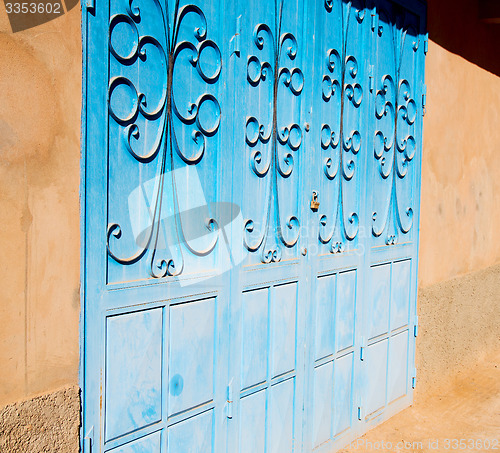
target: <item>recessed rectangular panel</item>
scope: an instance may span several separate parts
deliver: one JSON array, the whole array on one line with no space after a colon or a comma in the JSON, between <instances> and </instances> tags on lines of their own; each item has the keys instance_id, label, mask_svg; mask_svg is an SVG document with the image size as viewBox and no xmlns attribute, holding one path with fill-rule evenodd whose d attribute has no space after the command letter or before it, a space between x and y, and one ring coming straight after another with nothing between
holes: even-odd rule
<instances>
[{"instance_id":1,"label":"recessed rectangular panel","mask_svg":"<svg viewBox=\"0 0 500 453\"><path fill-rule=\"evenodd\" d=\"M106 381L105 385L106 405L106 413L105 438L109 440L146 426L161 420L162 368L162 347L163 329L162 308L155 309L107 317L106 330Z\"/></svg>"},{"instance_id":2,"label":"recessed rectangular panel","mask_svg":"<svg viewBox=\"0 0 500 453\"><path fill-rule=\"evenodd\" d=\"M167 449L168 453L209 453L214 452L214 417L213 410L210 410L169 427L167 445ZM156 453L156 451L151 451L150 453Z\"/></svg>"},{"instance_id":3,"label":"recessed rectangular panel","mask_svg":"<svg viewBox=\"0 0 500 453\"><path fill-rule=\"evenodd\" d=\"M273 361L272 372L273 377L295 369L295 358L296 322L297 300L297 284L296 282L278 286L273 288L274 295L273 303L272 352Z\"/></svg>"},{"instance_id":4,"label":"recessed rectangular panel","mask_svg":"<svg viewBox=\"0 0 500 453\"><path fill-rule=\"evenodd\" d=\"M372 345L367 348L365 362L366 360L366 379L367 377L366 407L365 413L367 416L381 408L385 405L386 397L387 360L387 340L383 340Z\"/></svg>"},{"instance_id":5,"label":"recessed rectangular panel","mask_svg":"<svg viewBox=\"0 0 500 453\"><path fill-rule=\"evenodd\" d=\"M262 390L256 393L251 394L241 399L240 404L240 453L265 453L266 429L266 391Z\"/></svg>"},{"instance_id":6,"label":"recessed rectangular panel","mask_svg":"<svg viewBox=\"0 0 500 453\"><path fill-rule=\"evenodd\" d=\"M336 350L340 351L354 345L354 325L355 315L356 293L356 271L338 273L337 282L336 322L335 324L336 346Z\"/></svg>"},{"instance_id":7,"label":"recessed rectangular panel","mask_svg":"<svg viewBox=\"0 0 500 453\"><path fill-rule=\"evenodd\" d=\"M232 1L227 5L236 4L235 8L242 16L238 31L241 35L240 47L241 55L240 64L236 65L237 75L235 86L234 111L228 109L228 116L233 117L235 126L231 148L237 161L237 170L242 175L235 180L234 190L235 196L241 199L241 209L244 218L252 221L245 242L254 248L249 254L249 263L261 263L261 256L274 262L297 258L299 249L296 239L300 228L298 220L302 221L299 187L303 181L301 168L307 154L301 152L305 145L302 138L301 119L301 95L292 85L292 89L277 89L280 76L273 68L273 74L263 74L276 61L280 68L294 67L305 54L305 48L296 32L296 28L300 23L294 23L293 14L303 9L295 7L294 2L287 0L283 5L282 21L278 19L277 2L264 2ZM278 50L282 34L297 43L292 60ZM257 43L254 35L257 26L266 33L266 44ZM283 133L281 128L293 124L298 125ZM284 139L281 135L273 134L273 128L281 134L290 134ZM289 156L278 168L281 156ZM270 264L269 275L275 274ZM283 154L289 150L293 150L293 154ZM278 28L278 20L283 24ZM262 76L257 76L262 68ZM276 223L277 216L282 217ZM291 20L292 24L284 23Z\"/></svg>"},{"instance_id":8,"label":"recessed rectangular panel","mask_svg":"<svg viewBox=\"0 0 500 453\"><path fill-rule=\"evenodd\" d=\"M411 260L406 260L404 261L394 262L392 265L392 288L391 311L391 330L408 324L410 304L410 286Z\"/></svg>"},{"instance_id":9,"label":"recessed rectangular panel","mask_svg":"<svg viewBox=\"0 0 500 453\"><path fill-rule=\"evenodd\" d=\"M313 372L314 376L313 425L313 448L317 447L330 439L332 435L333 409L334 411L333 398L333 362L329 362L321 366L314 368Z\"/></svg>"},{"instance_id":10,"label":"recessed rectangular panel","mask_svg":"<svg viewBox=\"0 0 500 453\"><path fill-rule=\"evenodd\" d=\"M352 389L353 367L353 353L350 353L336 360L334 364L334 400L333 404L334 410L334 427L333 431L335 437L350 427L352 418Z\"/></svg>"},{"instance_id":11,"label":"recessed rectangular panel","mask_svg":"<svg viewBox=\"0 0 500 453\"><path fill-rule=\"evenodd\" d=\"M159 431L152 434L134 441L127 444L114 449L110 450L110 452L115 453L161 453L161 432Z\"/></svg>"},{"instance_id":12,"label":"recessed rectangular panel","mask_svg":"<svg viewBox=\"0 0 500 453\"><path fill-rule=\"evenodd\" d=\"M372 338L388 331L389 313L391 265L385 264L371 267L370 272L371 285L368 292L369 308L368 314L369 326L369 338Z\"/></svg>"},{"instance_id":13,"label":"recessed rectangular panel","mask_svg":"<svg viewBox=\"0 0 500 453\"><path fill-rule=\"evenodd\" d=\"M334 353L334 333L335 311L336 289L336 280L337 276L335 274L317 277L316 296L316 317L315 340L315 360L325 357Z\"/></svg>"},{"instance_id":14,"label":"recessed rectangular panel","mask_svg":"<svg viewBox=\"0 0 500 453\"><path fill-rule=\"evenodd\" d=\"M213 399L214 381L216 298L178 304L170 306L169 373L168 397L169 409L169 415L197 406Z\"/></svg>"},{"instance_id":15,"label":"recessed rectangular panel","mask_svg":"<svg viewBox=\"0 0 500 453\"><path fill-rule=\"evenodd\" d=\"M269 290L266 288L244 292L242 303L242 368L241 385L243 389L265 381L267 376L268 345L269 315L268 311L269 297L268 299Z\"/></svg>"},{"instance_id":16,"label":"recessed rectangular panel","mask_svg":"<svg viewBox=\"0 0 500 453\"><path fill-rule=\"evenodd\" d=\"M293 426L295 403L295 379L292 378L271 387L270 392L270 400L269 411L270 423L268 449L268 453L285 453L292 452L295 441Z\"/></svg>"},{"instance_id":17,"label":"recessed rectangular panel","mask_svg":"<svg viewBox=\"0 0 500 453\"><path fill-rule=\"evenodd\" d=\"M407 390L408 376L407 378L408 362L408 332L407 330L391 338L390 337L389 356L389 367L388 390L388 402L392 401L406 394Z\"/></svg>"}]
</instances>

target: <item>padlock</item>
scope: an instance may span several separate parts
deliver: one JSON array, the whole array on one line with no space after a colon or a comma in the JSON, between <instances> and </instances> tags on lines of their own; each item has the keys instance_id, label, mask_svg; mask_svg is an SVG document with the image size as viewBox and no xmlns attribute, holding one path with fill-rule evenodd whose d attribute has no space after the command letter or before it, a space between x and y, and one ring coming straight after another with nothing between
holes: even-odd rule
<instances>
[{"instance_id":1,"label":"padlock","mask_svg":"<svg viewBox=\"0 0 500 453\"><path fill-rule=\"evenodd\" d=\"M318 210L320 203L318 200L318 193L315 191L313 191L312 198L310 206L311 210L316 211Z\"/></svg>"}]
</instances>

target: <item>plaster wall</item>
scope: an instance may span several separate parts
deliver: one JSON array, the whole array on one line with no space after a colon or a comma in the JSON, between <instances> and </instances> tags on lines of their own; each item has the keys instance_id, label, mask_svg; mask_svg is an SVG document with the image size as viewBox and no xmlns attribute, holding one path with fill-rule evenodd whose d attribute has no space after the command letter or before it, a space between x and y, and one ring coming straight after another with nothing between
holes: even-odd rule
<instances>
[{"instance_id":1,"label":"plaster wall","mask_svg":"<svg viewBox=\"0 0 500 453\"><path fill-rule=\"evenodd\" d=\"M419 333L417 339L416 361L417 371L416 399L423 399L449 388L450 384L459 373L471 368L480 361L499 357L500 347L500 263L487 268L419 289L418 299L419 311Z\"/></svg>"},{"instance_id":2,"label":"plaster wall","mask_svg":"<svg viewBox=\"0 0 500 453\"><path fill-rule=\"evenodd\" d=\"M424 287L489 266L500 261L500 241L497 227L500 223L500 77L448 51L431 40L426 62L427 111L424 121L424 147L423 151L419 264L419 286ZM498 48L489 54L498 60ZM500 25L497 30L500 37Z\"/></svg>"},{"instance_id":3,"label":"plaster wall","mask_svg":"<svg viewBox=\"0 0 500 453\"><path fill-rule=\"evenodd\" d=\"M80 9L76 8L57 19L34 28L12 34L3 3L0 3L0 406L66 385L78 383L79 343L79 324L80 220L79 205L81 81L81 46Z\"/></svg>"}]
</instances>

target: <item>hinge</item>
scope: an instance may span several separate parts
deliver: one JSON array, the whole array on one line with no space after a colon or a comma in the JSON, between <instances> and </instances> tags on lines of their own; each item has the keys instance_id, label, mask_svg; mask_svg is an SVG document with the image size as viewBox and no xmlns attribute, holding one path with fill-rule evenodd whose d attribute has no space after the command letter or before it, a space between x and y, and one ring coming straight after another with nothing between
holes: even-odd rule
<instances>
[{"instance_id":1,"label":"hinge","mask_svg":"<svg viewBox=\"0 0 500 453\"><path fill-rule=\"evenodd\" d=\"M418 369L414 368L412 378L412 387L414 390L416 385L416 381L417 377L416 379L417 370Z\"/></svg>"},{"instance_id":2,"label":"hinge","mask_svg":"<svg viewBox=\"0 0 500 453\"><path fill-rule=\"evenodd\" d=\"M414 330L414 337L417 337L418 335L418 316L415 317Z\"/></svg>"},{"instance_id":3,"label":"hinge","mask_svg":"<svg viewBox=\"0 0 500 453\"><path fill-rule=\"evenodd\" d=\"M425 116L426 112L426 103L427 89L427 85L424 84L423 87L422 98L422 102L423 116Z\"/></svg>"},{"instance_id":4,"label":"hinge","mask_svg":"<svg viewBox=\"0 0 500 453\"><path fill-rule=\"evenodd\" d=\"M94 13L95 11L95 0L86 0L86 7L89 12Z\"/></svg>"},{"instance_id":5,"label":"hinge","mask_svg":"<svg viewBox=\"0 0 500 453\"><path fill-rule=\"evenodd\" d=\"M233 416L233 391L232 380L229 385L227 387L227 418L232 420Z\"/></svg>"},{"instance_id":6,"label":"hinge","mask_svg":"<svg viewBox=\"0 0 500 453\"><path fill-rule=\"evenodd\" d=\"M357 411L357 417L360 422L362 419L362 407L360 406L358 406Z\"/></svg>"},{"instance_id":7,"label":"hinge","mask_svg":"<svg viewBox=\"0 0 500 453\"><path fill-rule=\"evenodd\" d=\"M373 93L374 87L374 67L373 65L369 65L369 91Z\"/></svg>"},{"instance_id":8,"label":"hinge","mask_svg":"<svg viewBox=\"0 0 500 453\"><path fill-rule=\"evenodd\" d=\"M234 53L238 58L240 55L240 47L241 25L241 15L236 18L236 28L234 36L231 38L230 43L230 53L232 54Z\"/></svg>"},{"instance_id":9,"label":"hinge","mask_svg":"<svg viewBox=\"0 0 500 453\"><path fill-rule=\"evenodd\" d=\"M366 347L365 337L361 337L360 358L360 360L363 361L364 359L364 354Z\"/></svg>"},{"instance_id":10,"label":"hinge","mask_svg":"<svg viewBox=\"0 0 500 453\"><path fill-rule=\"evenodd\" d=\"M85 437L84 436L83 452L86 453L91 453L92 451L93 440L94 432L94 427L92 426Z\"/></svg>"},{"instance_id":11,"label":"hinge","mask_svg":"<svg viewBox=\"0 0 500 453\"><path fill-rule=\"evenodd\" d=\"M372 32L375 32L377 30L378 20L378 16L375 9L374 8L371 14L371 26Z\"/></svg>"},{"instance_id":12,"label":"hinge","mask_svg":"<svg viewBox=\"0 0 500 453\"><path fill-rule=\"evenodd\" d=\"M424 38L424 54L426 55L428 52L428 42L429 36L427 32Z\"/></svg>"}]
</instances>

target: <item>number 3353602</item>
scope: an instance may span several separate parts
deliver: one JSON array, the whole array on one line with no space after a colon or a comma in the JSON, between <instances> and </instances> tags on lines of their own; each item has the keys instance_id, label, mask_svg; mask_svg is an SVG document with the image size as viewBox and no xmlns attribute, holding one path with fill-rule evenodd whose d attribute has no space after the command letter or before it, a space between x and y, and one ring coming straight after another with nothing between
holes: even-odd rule
<instances>
[{"instance_id":1,"label":"number 3353602","mask_svg":"<svg viewBox=\"0 0 500 453\"><path fill-rule=\"evenodd\" d=\"M33 3L5 3L6 11L9 14L60 14L64 11L61 10L61 3Z\"/></svg>"}]
</instances>

